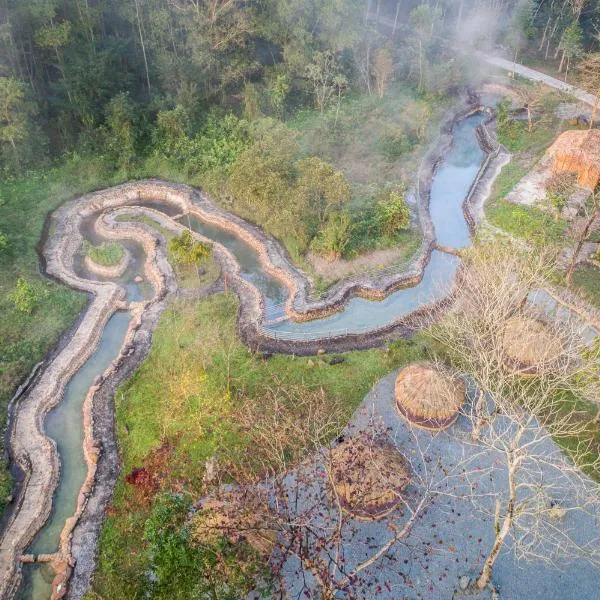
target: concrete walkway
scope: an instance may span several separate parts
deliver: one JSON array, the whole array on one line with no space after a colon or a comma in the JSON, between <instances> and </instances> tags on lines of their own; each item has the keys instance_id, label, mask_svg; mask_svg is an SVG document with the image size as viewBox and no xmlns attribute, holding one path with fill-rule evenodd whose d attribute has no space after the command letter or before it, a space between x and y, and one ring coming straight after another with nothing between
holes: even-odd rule
<instances>
[{"instance_id":1,"label":"concrete walkway","mask_svg":"<svg viewBox=\"0 0 600 600\"><path fill-rule=\"evenodd\" d=\"M479 52L476 54L486 62L491 65L496 66L511 72L514 72L532 81L540 82L548 86L565 92L579 100L593 107L598 101L596 96L572 85L528 67L509 60Z\"/></svg>"}]
</instances>

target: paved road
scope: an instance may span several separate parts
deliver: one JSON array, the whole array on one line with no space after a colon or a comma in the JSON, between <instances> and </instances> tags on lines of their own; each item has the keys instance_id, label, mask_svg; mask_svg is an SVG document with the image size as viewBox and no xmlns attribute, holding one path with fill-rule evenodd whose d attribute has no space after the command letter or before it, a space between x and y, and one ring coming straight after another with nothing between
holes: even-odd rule
<instances>
[{"instance_id":1,"label":"paved road","mask_svg":"<svg viewBox=\"0 0 600 600\"><path fill-rule=\"evenodd\" d=\"M505 69L511 72L515 72L529 80L541 82L549 86L566 92L580 101L588 104L593 107L599 100L594 95L572 85L523 65L514 62L506 59L481 53L477 54L489 64Z\"/></svg>"}]
</instances>

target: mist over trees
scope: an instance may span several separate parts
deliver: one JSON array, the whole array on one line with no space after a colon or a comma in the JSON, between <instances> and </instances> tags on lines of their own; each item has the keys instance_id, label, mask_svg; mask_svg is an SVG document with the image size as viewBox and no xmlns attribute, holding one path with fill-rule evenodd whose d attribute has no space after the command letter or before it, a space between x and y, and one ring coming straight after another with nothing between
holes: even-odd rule
<instances>
[{"instance_id":1,"label":"mist over trees","mask_svg":"<svg viewBox=\"0 0 600 600\"><path fill-rule=\"evenodd\" d=\"M310 0L259 0L248 2L223 0L2 0L0 7L0 120L1 170L12 173L41 166L68 151L108 153L119 167L128 167L136 156L149 153L158 128L164 143L166 116L174 109L187 137L201 130L212 107L253 118L262 115L284 118L302 106L314 106L321 110L340 101L350 90L382 95L391 78L404 79L420 93L446 93L459 84L464 59L455 52L466 44L502 45L518 55L525 46L536 47L544 57L561 56L560 70L573 70L572 63L598 47L600 9L597 0L449 0L348 0L341 2Z\"/></svg>"}]
</instances>

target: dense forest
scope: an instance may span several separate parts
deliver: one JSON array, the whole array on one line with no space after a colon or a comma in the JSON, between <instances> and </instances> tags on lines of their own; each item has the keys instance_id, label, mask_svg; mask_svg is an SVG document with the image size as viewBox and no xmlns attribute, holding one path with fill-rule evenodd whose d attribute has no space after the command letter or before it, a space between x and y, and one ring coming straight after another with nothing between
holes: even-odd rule
<instances>
[{"instance_id":1,"label":"dense forest","mask_svg":"<svg viewBox=\"0 0 600 600\"><path fill-rule=\"evenodd\" d=\"M227 162L239 148L232 119L223 122L214 110L253 117L261 114L281 118L302 106L313 104L322 109L352 89L381 94L390 76L409 80L423 92L442 93L460 82L460 64L446 40L456 37L459 46L467 41L538 46L546 57L559 51L567 57L598 46L599 3L588 0L479 0L475 2L452 0L420 3L413 0L379 1L201 0L3 0L0 9L0 118L1 170L6 174L43 166L68 152L98 152L125 169L141 154L180 152L193 169L207 169ZM382 26L377 25L378 18L394 28L394 44ZM490 13L511 13L511 19L490 19ZM491 23L505 22L505 30L490 32Z\"/></svg>"}]
</instances>

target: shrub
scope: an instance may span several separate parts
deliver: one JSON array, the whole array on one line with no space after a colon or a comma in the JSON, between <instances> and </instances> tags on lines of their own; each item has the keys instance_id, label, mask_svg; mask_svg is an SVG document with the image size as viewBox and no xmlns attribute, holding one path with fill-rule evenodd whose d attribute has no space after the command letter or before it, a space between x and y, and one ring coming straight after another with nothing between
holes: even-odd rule
<instances>
[{"instance_id":1,"label":"shrub","mask_svg":"<svg viewBox=\"0 0 600 600\"><path fill-rule=\"evenodd\" d=\"M401 231L410 228L410 209L405 200L405 194L406 188L403 186L394 190L386 191L381 199L378 201L376 209L377 220L384 235L391 237Z\"/></svg>"},{"instance_id":2,"label":"shrub","mask_svg":"<svg viewBox=\"0 0 600 600\"><path fill-rule=\"evenodd\" d=\"M48 294L45 290L41 291L36 289L32 284L20 276L17 280L16 285L13 291L9 293L9 298L17 310L26 314L31 314L39 301Z\"/></svg>"},{"instance_id":3,"label":"shrub","mask_svg":"<svg viewBox=\"0 0 600 600\"><path fill-rule=\"evenodd\" d=\"M331 214L325 226L314 239L311 245L312 249L317 253L323 256L328 260L333 262L342 256L350 241L352 232L354 228L351 217L346 211Z\"/></svg>"},{"instance_id":4,"label":"shrub","mask_svg":"<svg viewBox=\"0 0 600 600\"><path fill-rule=\"evenodd\" d=\"M195 241L190 231L186 230L178 237L172 238L169 242L169 251L175 257L176 262L187 265L194 265L199 263L210 256L211 250L209 246L200 242Z\"/></svg>"},{"instance_id":5,"label":"shrub","mask_svg":"<svg viewBox=\"0 0 600 600\"><path fill-rule=\"evenodd\" d=\"M412 151L414 144L413 140L404 132L392 132L394 133L389 133L383 137L380 143L380 152L387 160L392 161L399 159L404 155Z\"/></svg>"}]
</instances>

